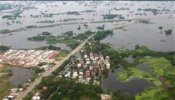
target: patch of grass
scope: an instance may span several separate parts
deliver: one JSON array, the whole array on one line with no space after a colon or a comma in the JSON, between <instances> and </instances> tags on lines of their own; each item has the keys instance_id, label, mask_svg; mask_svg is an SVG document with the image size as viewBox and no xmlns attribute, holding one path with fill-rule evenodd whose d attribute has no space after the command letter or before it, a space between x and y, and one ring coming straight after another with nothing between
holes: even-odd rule
<instances>
[{"instance_id":1,"label":"patch of grass","mask_svg":"<svg viewBox=\"0 0 175 100\"><path fill-rule=\"evenodd\" d=\"M2 65L0 68L0 73L6 73L10 71L10 66L5 64L6 65Z\"/></svg>"},{"instance_id":2,"label":"patch of grass","mask_svg":"<svg viewBox=\"0 0 175 100\"><path fill-rule=\"evenodd\" d=\"M120 81L125 82L127 82L133 79L140 78L150 81L153 83L154 83L155 86L161 86L162 84L158 79L157 77L151 76L153 75L149 73L136 68L128 68L130 69L117 73L117 77Z\"/></svg>"},{"instance_id":3,"label":"patch of grass","mask_svg":"<svg viewBox=\"0 0 175 100\"><path fill-rule=\"evenodd\" d=\"M4 75L0 77L0 100L2 100L3 97L7 95L11 87L10 84L8 75Z\"/></svg>"},{"instance_id":4,"label":"patch of grass","mask_svg":"<svg viewBox=\"0 0 175 100\"><path fill-rule=\"evenodd\" d=\"M121 81L128 81L135 78L151 78L151 75L148 73L143 71L136 68L129 68L128 70L120 72L117 74L117 78Z\"/></svg>"},{"instance_id":5,"label":"patch of grass","mask_svg":"<svg viewBox=\"0 0 175 100\"><path fill-rule=\"evenodd\" d=\"M137 97L134 99L139 100L170 100L168 95L167 92L165 92L163 88L159 87L158 88L150 89L146 90L143 92L135 96Z\"/></svg>"},{"instance_id":6,"label":"patch of grass","mask_svg":"<svg viewBox=\"0 0 175 100\"><path fill-rule=\"evenodd\" d=\"M117 77L120 81L124 81L128 79L130 75L127 71L124 71L119 73L118 72Z\"/></svg>"},{"instance_id":7,"label":"patch of grass","mask_svg":"<svg viewBox=\"0 0 175 100\"><path fill-rule=\"evenodd\" d=\"M144 59L139 60L142 62L148 62L149 64L149 68L152 69L153 73L157 76L160 76L164 74L164 70L169 67L171 66L170 60L169 62L167 59L166 59L162 57L160 58L154 58L148 57L150 58L147 57Z\"/></svg>"},{"instance_id":8,"label":"patch of grass","mask_svg":"<svg viewBox=\"0 0 175 100\"><path fill-rule=\"evenodd\" d=\"M57 59L59 59L63 57L68 56L66 55L70 52L66 50L63 50L58 54Z\"/></svg>"}]
</instances>

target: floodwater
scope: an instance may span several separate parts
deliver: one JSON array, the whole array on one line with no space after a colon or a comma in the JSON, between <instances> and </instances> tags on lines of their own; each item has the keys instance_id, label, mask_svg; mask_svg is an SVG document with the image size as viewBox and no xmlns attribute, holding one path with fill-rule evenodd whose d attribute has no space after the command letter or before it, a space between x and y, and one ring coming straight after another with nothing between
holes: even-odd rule
<instances>
[{"instance_id":1,"label":"floodwater","mask_svg":"<svg viewBox=\"0 0 175 100\"><path fill-rule=\"evenodd\" d=\"M0 1L0 4L7 3L24 5L22 9L28 6L36 8L25 10L19 15L23 16L14 20L2 19L2 16L9 15L13 12L17 11L19 8L17 7L11 10L4 11L0 11L0 30L7 29L13 30L14 29L23 28L30 25L42 26L47 25L61 24L66 23L71 23L73 22L77 24L60 25L52 27L40 28L33 28L20 31L16 32L12 32L9 34L0 34L0 45L5 45L10 46L15 49L30 49L39 47L47 45L46 42L42 42L28 41L27 38L34 36L45 31L51 32L54 35L60 35L60 34L68 31L72 31L76 33L81 33L88 30L97 31L96 27L99 26L105 25L105 29L114 29L119 22L97 23L89 23L95 21L111 21L104 19L102 15L109 14L120 14L127 19L133 20L140 18L149 19L152 24L137 23L134 21L134 23L127 26L122 29L117 29L113 30L114 34L111 38L110 36L101 41L105 43L110 43L116 48L122 48L133 49L136 44L144 45L153 50L160 51L174 51L175 49L174 45L175 41L174 19L175 11L174 7L175 3L174 1L127 1L71 1L67 2L63 1L45 2L39 1ZM140 92L144 90L144 88L148 87L153 84L145 80L141 79L135 79L130 81L126 83L123 83L117 80L115 75L123 69L120 66L115 73L109 73L108 78L102 81L102 87L113 90L120 90L128 92L135 94ZM23 83L29 79L32 74L32 70L14 67L12 69L13 75L11 78L11 84L18 85ZM145 8L157 9L160 11L156 16L150 11L145 12L137 10L140 8L145 9ZM62 43L54 44L63 49L70 49L66 44ZM76 11L80 13L80 15L71 14L73 15L63 14L69 11ZM167 35L163 32L168 29L172 29L172 34ZM53 17L43 17L42 13L49 14L53 14ZM53 21L53 23L37 23L44 20ZM88 28L85 28L81 22L87 22ZM164 27L162 34L158 28L160 26ZM69 19L76 19L74 18L83 20L79 20L63 21ZM36 15L42 16L37 18L30 17ZM83 12L87 10L94 10L94 12ZM82 30L76 30L80 24ZM13 21L19 21L22 23L16 23ZM117 17L112 20L119 20ZM10 25L6 24L9 23Z\"/></svg>"},{"instance_id":2,"label":"floodwater","mask_svg":"<svg viewBox=\"0 0 175 100\"><path fill-rule=\"evenodd\" d=\"M141 70L146 72L151 73L151 71L149 67L149 64L145 62L143 63L138 65L137 68Z\"/></svg>"},{"instance_id":3,"label":"floodwater","mask_svg":"<svg viewBox=\"0 0 175 100\"><path fill-rule=\"evenodd\" d=\"M147 24L135 23L125 27L126 31L120 30L114 30L115 35L114 33L113 37L109 37L103 40L104 42L108 42L114 45L114 47L119 48L123 47L131 49L133 48L135 44L139 44L148 46L151 49L159 51L174 51L174 36L175 38L174 31L174 13L175 15L174 4L175 2L171 1L157 2L144 1L140 2L136 1L103 1L98 2L88 1L85 2L81 1L71 1L67 2L61 1L50 2L34 1L0 1L0 3L4 4L6 3L15 5L19 4L20 5L25 5L21 7L16 6L12 9L3 11L0 11L0 26L1 24L0 30L7 29L13 30L14 29L23 28L30 25L39 26L52 25L59 24L64 24L53 27L39 28L28 29L16 32L13 32L9 34L1 34L0 45L5 45L10 46L15 49L23 49L25 48L30 49L48 45L44 42L28 41L27 38L34 36L45 31L51 32L55 35L60 35L60 34L68 31L72 31L75 33L81 33L89 30L93 31L97 31L96 27L100 26L105 25L105 29L111 29L115 28L118 22L99 23L89 23L95 21L100 21L119 20L119 18L109 19L103 19L103 15L108 14L121 14L126 20L130 19L133 20L139 18L150 18L154 24ZM5 15L10 15L15 12L19 11L19 8L23 9L19 17L14 20L5 19L1 17ZM167 36L164 34L160 34L159 26L163 26L163 30L166 29L171 29L173 30L171 35ZM160 11L156 16L150 11L139 11L140 8L145 9L157 9ZM63 49L71 50L66 44L62 43L54 44ZM71 14L71 15L65 13L69 12L69 11L73 12L77 11L80 15ZM53 23L37 23L42 21L53 21ZM87 22L88 28L85 28L81 22ZM48 15L52 13L52 17L46 17L43 15ZM78 26L81 26L81 30L77 30ZM66 23L76 23L74 24L70 24L64 25ZM41 16L36 18L30 16L37 16ZM16 23L16 21L20 21L20 23ZM85 12L89 10L93 10L88 12ZM71 19L78 19L76 20L69 20ZM69 21L63 21L67 19ZM24 8L29 7L31 8Z\"/></svg>"},{"instance_id":4,"label":"floodwater","mask_svg":"<svg viewBox=\"0 0 175 100\"><path fill-rule=\"evenodd\" d=\"M29 80L32 76L34 72L32 69L28 69L19 67L11 67L12 73L12 75L10 79L10 83L15 86L17 86L21 85L27 81L28 81L28 78Z\"/></svg>"},{"instance_id":5,"label":"floodwater","mask_svg":"<svg viewBox=\"0 0 175 100\"><path fill-rule=\"evenodd\" d=\"M134 95L135 95L143 91L147 88L155 85L150 81L148 81L144 79L137 78L130 80L126 82L122 82L117 79L117 73L118 73L125 70L121 65L119 68L118 68L113 72L110 71L107 78L102 80L102 84L101 82L102 87L104 90L108 90L108 89L113 91L117 91L118 90L130 93ZM147 73L152 73L151 69L149 68L149 64L146 62L142 62L144 63L138 63L140 64L136 65L136 68L142 71L149 72ZM132 63L134 63L134 59L135 60L132 56L128 56L130 57L124 58L127 62Z\"/></svg>"},{"instance_id":6,"label":"floodwater","mask_svg":"<svg viewBox=\"0 0 175 100\"><path fill-rule=\"evenodd\" d=\"M114 33L112 37L110 36L101 41L101 42L105 43L109 43L113 45L115 48L119 48L134 49L136 44L147 46L149 49L157 51L175 51L175 27L174 29L175 23L173 22L175 22L174 18L162 18L158 19L153 19L149 21L153 23L151 24L135 23L131 25L125 27L124 30L120 29L116 30L114 30ZM157 28L160 26L162 26L164 30L172 29L172 33L170 35L166 35L165 32Z\"/></svg>"},{"instance_id":7,"label":"floodwater","mask_svg":"<svg viewBox=\"0 0 175 100\"><path fill-rule=\"evenodd\" d=\"M144 89L149 87L153 85L154 84L144 79L133 79L127 82L122 82L118 80L116 74L122 71L124 71L123 67L120 66L119 68L115 70L116 71L112 73L111 70L109 73L107 78L102 80L102 83L101 84L103 89L108 90L108 89L113 91L117 91L118 90L130 93L134 95L139 93L143 91L144 91ZM143 68L145 66L139 65L140 66Z\"/></svg>"}]
</instances>

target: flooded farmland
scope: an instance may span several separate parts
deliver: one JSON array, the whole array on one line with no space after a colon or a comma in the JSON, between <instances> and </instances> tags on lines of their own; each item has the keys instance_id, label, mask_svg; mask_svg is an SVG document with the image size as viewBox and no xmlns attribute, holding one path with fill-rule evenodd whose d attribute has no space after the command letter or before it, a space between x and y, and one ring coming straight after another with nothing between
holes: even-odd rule
<instances>
[{"instance_id":1,"label":"flooded farmland","mask_svg":"<svg viewBox=\"0 0 175 100\"><path fill-rule=\"evenodd\" d=\"M91 1L71 1L67 2L63 1L54 1L56 2L48 1L13 1L0 1L0 4L4 4L13 5L13 9L4 10L0 11L0 45L10 46L13 49L33 49L44 46L50 46L46 41L29 41L27 38L35 36L43 32L47 32L52 33L53 36L57 36L69 31L78 34L83 33L89 30L92 31L99 31L98 27L104 26L104 30L113 30L113 35L107 37L100 42L103 43L107 43L111 44L113 48L119 49L121 48L133 50L137 44L142 45L147 47L152 50L166 52L171 51L175 51L175 1L162 1L158 2L152 1L153 2L147 1L102 1L104 2L98 1L93 2ZM110 72L107 78L102 80L101 86L105 89L109 89L113 91L119 90L135 94L142 92L146 88L154 84L143 79L134 79L128 82L124 83L120 82L116 77L116 74L124 70L121 66L113 72L115 73ZM12 75L10 79L11 84L16 86L20 85L24 83L31 78L33 71L29 69L27 69L16 67L11 67ZM71 48L65 43L55 43L54 46L59 47L64 50L71 51ZM141 64L137 66L140 70L149 71L147 68L148 64ZM6 33L2 33L5 29ZM121 25L123 27L117 27Z\"/></svg>"},{"instance_id":2,"label":"flooded farmland","mask_svg":"<svg viewBox=\"0 0 175 100\"><path fill-rule=\"evenodd\" d=\"M115 29L113 37L109 37L103 40L105 42L111 43L117 48L126 47L124 48L132 49L134 45L139 44L148 46L151 49L159 51L173 51L174 49L173 45L175 41L174 40L175 35L174 34L174 9L172 9L174 2L171 1L167 2L150 2L146 1L140 2L135 1L133 2L126 1L110 2L66 2L59 1L55 2L39 2L35 1L29 2L24 2L26 1L20 2L16 1L15 4L18 5L25 5L20 8L24 9L20 12L20 16L13 19L3 18L3 16L8 15L12 12L18 12L19 7L16 7L16 10L13 11L9 10L0 12L1 21L1 25L0 29L2 30L6 29L13 30L21 28L24 28L24 29L14 32L7 34L1 34L1 45L6 45L16 49L22 49L27 48L29 49L47 45L46 42L36 41L38 42L32 41L28 41L27 38L33 36L42 32L47 31L53 33L54 35L58 35L64 32L71 31L77 33L81 33L88 30L97 31L96 27L101 25L105 25L105 29ZM121 19L117 17L112 19L104 19L103 15L107 14L116 14L121 15L126 20L130 20L134 23L124 28L126 30L116 30L115 28L119 23L118 23ZM159 26L163 26L163 31L169 29L173 30L171 36L166 36L164 33L160 34ZM138 23L134 21L138 18L148 19L152 23L150 24ZM55 45L64 49L70 49L66 45L62 43L55 44ZM36 26L38 27L43 26L47 26L44 28L25 28L25 27L29 26ZM88 28L84 28L82 23L86 23L88 26ZM152 13L152 9L156 9L156 14ZM12 3L7 1L5 2L1 1L1 3L7 3L11 4ZM80 30L76 30L79 25L81 28ZM49 25L56 25L50 28ZM28 8L24 6L30 6Z\"/></svg>"}]
</instances>

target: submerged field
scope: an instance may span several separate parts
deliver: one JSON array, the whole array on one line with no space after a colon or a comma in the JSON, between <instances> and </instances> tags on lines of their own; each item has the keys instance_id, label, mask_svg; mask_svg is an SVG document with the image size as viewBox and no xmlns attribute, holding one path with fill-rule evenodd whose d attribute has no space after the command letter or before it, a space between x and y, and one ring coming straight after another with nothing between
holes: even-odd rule
<instances>
[{"instance_id":1,"label":"submerged field","mask_svg":"<svg viewBox=\"0 0 175 100\"><path fill-rule=\"evenodd\" d=\"M141 47L138 47L134 50L118 50L119 54L117 55L121 57L120 59L119 57L120 62L118 62L123 68L124 69L116 73L116 79L125 84L135 79L143 79L153 84L147 87L141 92L136 94L135 97L136 100L159 100L164 99L168 100L174 98L173 93L175 92L174 90L175 86L175 82L173 78L175 77L175 68L174 63L175 59L174 54L173 52L168 54L168 53L157 52L155 51L150 50L145 47L139 46ZM132 54L132 63L127 61L122 57L126 57L131 56ZM107 48L105 49L109 52L117 53L117 50L112 49L114 50ZM146 66L144 66L142 64L146 64ZM142 66L137 66L140 65L142 65ZM139 88L139 83L138 86Z\"/></svg>"},{"instance_id":2,"label":"submerged field","mask_svg":"<svg viewBox=\"0 0 175 100\"><path fill-rule=\"evenodd\" d=\"M50 75L47 77L43 77L42 81L36 87L24 100L31 100L32 96L34 96L36 92L39 92L42 99L61 100L100 100L100 94L107 94L114 100L175 100L175 57L174 38L175 34L174 25L174 18L175 12L174 7L175 1L163 1L159 2L151 1L143 1L138 2L122 1L62 1L49 2L35 1L0 1L0 16L1 24L0 35L1 39L0 46L0 51L4 51L10 48L15 49L24 49L61 50L56 60L64 59L68 54L92 34L97 33L88 43L96 43L88 48L87 52L91 51L98 54L103 53L104 57L109 56L111 69L102 71L100 78L100 85L96 86L89 84L77 84L75 80L69 79L60 79L59 75L71 61L70 59L64 62L64 64L57 69ZM28 81L34 80L33 70L12 67L12 70L9 70L9 67L0 67L0 98L7 94L9 90L12 86L11 83L15 84L20 86L23 82L23 80ZM37 75L44 71L40 69L36 69ZM10 78L11 73L13 73L14 77Z\"/></svg>"}]
</instances>

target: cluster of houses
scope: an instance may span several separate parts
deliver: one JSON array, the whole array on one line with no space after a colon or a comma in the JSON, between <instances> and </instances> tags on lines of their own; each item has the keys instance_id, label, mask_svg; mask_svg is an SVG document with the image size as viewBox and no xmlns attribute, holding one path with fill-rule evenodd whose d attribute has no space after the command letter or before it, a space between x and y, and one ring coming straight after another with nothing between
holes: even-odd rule
<instances>
[{"instance_id":1,"label":"cluster of houses","mask_svg":"<svg viewBox=\"0 0 175 100\"><path fill-rule=\"evenodd\" d=\"M3 100L13 100L18 94L18 93L23 91L23 88L12 88L10 91L9 95L3 98Z\"/></svg>"},{"instance_id":2,"label":"cluster of houses","mask_svg":"<svg viewBox=\"0 0 175 100\"><path fill-rule=\"evenodd\" d=\"M100 78L101 72L105 69L109 69L110 67L110 60L109 56L104 57L101 53L89 52L91 53L85 53L85 50L81 50L81 52L75 57L71 58L71 61L72 63L66 66L68 66L68 69L66 70L62 73L61 73L60 77L62 77L76 79L77 82L82 83L88 84L88 83L92 82L94 84L100 84Z\"/></svg>"},{"instance_id":3,"label":"cluster of houses","mask_svg":"<svg viewBox=\"0 0 175 100\"><path fill-rule=\"evenodd\" d=\"M58 51L50 50L45 51L43 50L15 50L11 49L9 50L3 54L0 54L0 63L6 63L11 65L20 66L27 67L36 66L41 62L53 62L56 60L54 59L59 53Z\"/></svg>"}]
</instances>

